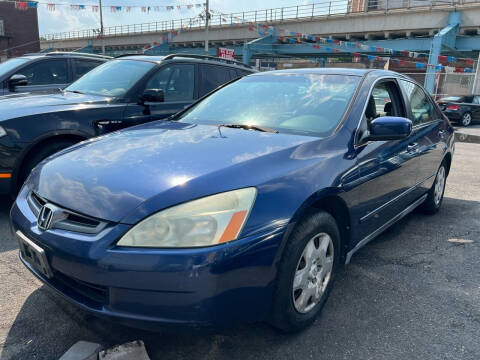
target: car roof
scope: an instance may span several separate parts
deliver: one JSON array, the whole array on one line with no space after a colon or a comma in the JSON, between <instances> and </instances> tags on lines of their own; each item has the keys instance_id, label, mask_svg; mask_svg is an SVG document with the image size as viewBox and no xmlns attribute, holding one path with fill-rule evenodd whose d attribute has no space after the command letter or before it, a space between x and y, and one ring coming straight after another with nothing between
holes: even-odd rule
<instances>
[{"instance_id":1,"label":"car roof","mask_svg":"<svg viewBox=\"0 0 480 360\"><path fill-rule=\"evenodd\" d=\"M290 69L278 70L260 73L255 74L255 76L261 76L264 74L325 74L329 74L353 76L364 76L368 74L372 74L376 76L398 76L406 78L408 77L401 74L393 71L373 69L363 69L341 68L300 68L298 69Z\"/></svg>"},{"instance_id":2,"label":"car roof","mask_svg":"<svg viewBox=\"0 0 480 360\"><path fill-rule=\"evenodd\" d=\"M125 55L116 57L115 59L122 60L134 60L145 61L155 63L160 63L163 59L166 56L160 56L144 55L140 55L128 54L130 55Z\"/></svg>"},{"instance_id":3,"label":"car roof","mask_svg":"<svg viewBox=\"0 0 480 360\"><path fill-rule=\"evenodd\" d=\"M250 66L239 63L239 62L207 56L184 54L182 57L182 54L173 54L165 56L147 55L143 55L127 54L116 57L115 59L125 60L132 60L145 61L154 63L158 64L164 61L170 61L179 60L183 62L203 63L207 63L216 65L232 67L247 71L256 72L256 70Z\"/></svg>"},{"instance_id":4,"label":"car roof","mask_svg":"<svg viewBox=\"0 0 480 360\"><path fill-rule=\"evenodd\" d=\"M460 98L467 97L480 96L476 94L470 94L458 95L454 94L452 95L448 95L441 98L447 98L456 97Z\"/></svg>"},{"instance_id":5,"label":"car roof","mask_svg":"<svg viewBox=\"0 0 480 360\"><path fill-rule=\"evenodd\" d=\"M35 59L49 57L56 57L77 58L84 58L102 60L108 60L112 59L112 57L104 55L88 53L76 52L49 52L47 53L28 53L23 55L22 58L29 59Z\"/></svg>"}]
</instances>

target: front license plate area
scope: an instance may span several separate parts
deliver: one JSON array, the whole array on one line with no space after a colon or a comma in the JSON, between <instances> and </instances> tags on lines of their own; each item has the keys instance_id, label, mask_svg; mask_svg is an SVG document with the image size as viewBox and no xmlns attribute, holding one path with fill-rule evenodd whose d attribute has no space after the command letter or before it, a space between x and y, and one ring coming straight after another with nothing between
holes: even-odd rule
<instances>
[{"instance_id":1,"label":"front license plate area","mask_svg":"<svg viewBox=\"0 0 480 360\"><path fill-rule=\"evenodd\" d=\"M53 274L50 267L44 250L39 246L26 237L21 231L17 231L16 236L19 243L20 253L21 251L22 258L43 275L48 278L51 278Z\"/></svg>"}]
</instances>

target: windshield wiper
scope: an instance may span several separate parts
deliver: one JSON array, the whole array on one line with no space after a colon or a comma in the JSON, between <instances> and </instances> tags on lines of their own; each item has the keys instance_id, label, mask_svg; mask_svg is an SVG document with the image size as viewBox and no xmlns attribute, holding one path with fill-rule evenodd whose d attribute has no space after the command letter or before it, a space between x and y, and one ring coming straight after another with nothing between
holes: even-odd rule
<instances>
[{"instance_id":1,"label":"windshield wiper","mask_svg":"<svg viewBox=\"0 0 480 360\"><path fill-rule=\"evenodd\" d=\"M259 126L255 125L239 124L220 124L219 127L235 128L249 130L253 130L263 132L278 133L278 131L267 127Z\"/></svg>"},{"instance_id":2,"label":"windshield wiper","mask_svg":"<svg viewBox=\"0 0 480 360\"><path fill-rule=\"evenodd\" d=\"M74 93L78 94L82 94L84 93L77 90L65 90L65 91Z\"/></svg>"}]
</instances>

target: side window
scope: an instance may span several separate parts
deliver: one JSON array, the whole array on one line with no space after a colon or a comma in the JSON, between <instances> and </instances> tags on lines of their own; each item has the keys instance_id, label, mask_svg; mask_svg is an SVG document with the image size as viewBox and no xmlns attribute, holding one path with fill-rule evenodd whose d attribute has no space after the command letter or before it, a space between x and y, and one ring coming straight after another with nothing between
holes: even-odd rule
<instances>
[{"instance_id":1,"label":"side window","mask_svg":"<svg viewBox=\"0 0 480 360\"><path fill-rule=\"evenodd\" d=\"M73 61L75 62L74 73L73 81L75 81L86 73L93 69L101 64L102 64L102 62L90 60L76 59Z\"/></svg>"},{"instance_id":2,"label":"side window","mask_svg":"<svg viewBox=\"0 0 480 360\"><path fill-rule=\"evenodd\" d=\"M422 88L415 84L405 80L400 80L401 85L406 94L410 104L413 117L412 121L415 126L422 123L426 123L434 120L438 117L434 106L432 102Z\"/></svg>"},{"instance_id":3,"label":"side window","mask_svg":"<svg viewBox=\"0 0 480 360\"><path fill-rule=\"evenodd\" d=\"M480 105L480 96L474 96L473 103L473 104L477 104Z\"/></svg>"},{"instance_id":4,"label":"side window","mask_svg":"<svg viewBox=\"0 0 480 360\"><path fill-rule=\"evenodd\" d=\"M241 76L239 75L238 75L236 70L235 69L231 69L229 70L230 76L230 80L236 79L237 78Z\"/></svg>"},{"instance_id":5,"label":"side window","mask_svg":"<svg viewBox=\"0 0 480 360\"><path fill-rule=\"evenodd\" d=\"M355 141L361 144L364 135L368 135L368 131L370 126L370 122L375 119L382 116L396 116L405 117L406 115L405 107L402 96L397 84L394 80L383 80L376 83L368 100L368 102L357 132Z\"/></svg>"},{"instance_id":6,"label":"side window","mask_svg":"<svg viewBox=\"0 0 480 360\"><path fill-rule=\"evenodd\" d=\"M398 87L394 81L383 81L378 83L377 83L373 89L366 108L365 115L368 122L369 122L378 117L385 116L399 116L401 117L405 116L405 111Z\"/></svg>"},{"instance_id":7,"label":"side window","mask_svg":"<svg viewBox=\"0 0 480 360\"><path fill-rule=\"evenodd\" d=\"M206 94L227 82L231 80L229 70L227 67L209 65L200 65L200 97Z\"/></svg>"},{"instance_id":8,"label":"side window","mask_svg":"<svg viewBox=\"0 0 480 360\"><path fill-rule=\"evenodd\" d=\"M163 67L157 72L153 76L147 83L146 89L162 89L164 93L165 102L182 101L191 101L194 99L195 65L191 64L177 64L175 65L168 65Z\"/></svg>"},{"instance_id":9,"label":"side window","mask_svg":"<svg viewBox=\"0 0 480 360\"><path fill-rule=\"evenodd\" d=\"M27 77L28 85L40 85L59 84L63 84L67 83L67 62L63 58L58 60L45 60L37 62L22 69L17 72L17 74L21 74Z\"/></svg>"},{"instance_id":10,"label":"side window","mask_svg":"<svg viewBox=\"0 0 480 360\"><path fill-rule=\"evenodd\" d=\"M241 77L251 74L250 72L239 70L237 70L238 76Z\"/></svg>"}]
</instances>

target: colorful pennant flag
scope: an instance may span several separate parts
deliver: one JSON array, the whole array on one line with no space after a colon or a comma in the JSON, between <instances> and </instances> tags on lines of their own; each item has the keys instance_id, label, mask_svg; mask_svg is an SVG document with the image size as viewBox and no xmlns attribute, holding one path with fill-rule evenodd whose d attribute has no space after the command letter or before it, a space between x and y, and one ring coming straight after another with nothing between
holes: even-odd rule
<instances>
[{"instance_id":1,"label":"colorful pennant flag","mask_svg":"<svg viewBox=\"0 0 480 360\"><path fill-rule=\"evenodd\" d=\"M28 8L28 3L26 2L20 1L16 1L15 4L15 8L19 10L27 10Z\"/></svg>"}]
</instances>

